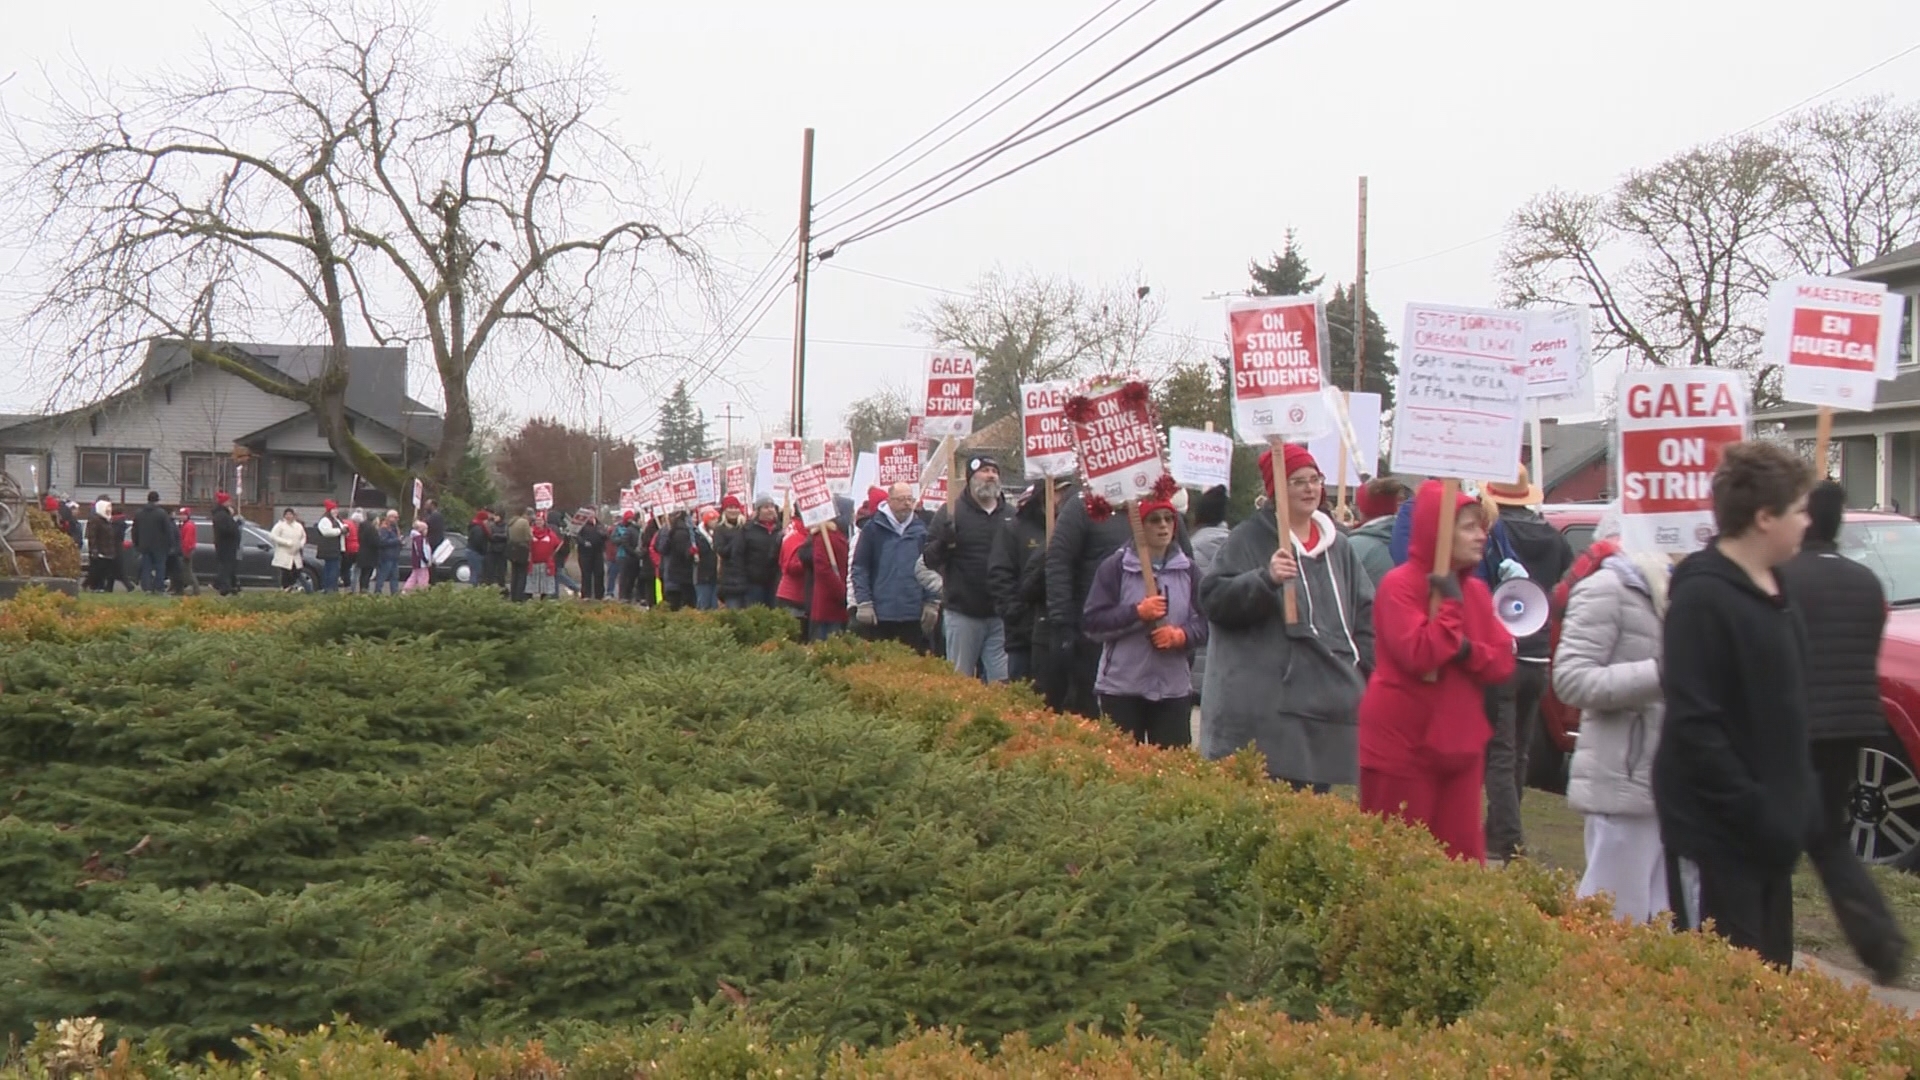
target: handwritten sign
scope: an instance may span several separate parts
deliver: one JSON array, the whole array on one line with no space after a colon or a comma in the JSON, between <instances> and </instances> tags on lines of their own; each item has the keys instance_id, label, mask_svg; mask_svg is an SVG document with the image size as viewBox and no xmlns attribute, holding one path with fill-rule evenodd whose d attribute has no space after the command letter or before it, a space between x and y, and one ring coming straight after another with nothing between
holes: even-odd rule
<instances>
[{"instance_id":1,"label":"handwritten sign","mask_svg":"<svg viewBox=\"0 0 1920 1080\"><path fill-rule=\"evenodd\" d=\"M975 404L975 378L976 358L969 354L935 352L928 356L926 371L926 393L923 411L923 430L927 436L964 437L972 433Z\"/></svg>"},{"instance_id":2,"label":"handwritten sign","mask_svg":"<svg viewBox=\"0 0 1920 1080\"><path fill-rule=\"evenodd\" d=\"M798 468L790 477L793 493L794 508L807 528L816 528L835 519L835 504L823 464L815 463Z\"/></svg>"},{"instance_id":3,"label":"handwritten sign","mask_svg":"<svg viewBox=\"0 0 1920 1080\"><path fill-rule=\"evenodd\" d=\"M1307 442L1308 449L1320 466L1330 490L1344 476L1346 485L1357 487L1379 471L1382 399L1380 394L1353 392L1345 395L1347 422L1343 431L1336 408L1334 429ZM1357 457L1347 452L1350 437ZM1346 459L1344 474L1341 470L1342 457ZM1329 390L1330 395L1340 392Z\"/></svg>"},{"instance_id":4,"label":"handwritten sign","mask_svg":"<svg viewBox=\"0 0 1920 1080\"><path fill-rule=\"evenodd\" d=\"M1020 389L1022 404L1024 476L1033 480L1071 475L1077 467L1072 428L1065 415L1065 403L1071 392L1071 385L1065 381L1023 384Z\"/></svg>"},{"instance_id":5,"label":"handwritten sign","mask_svg":"<svg viewBox=\"0 0 1920 1080\"><path fill-rule=\"evenodd\" d=\"M1408 304L1398 372L1392 468L1396 472L1507 482L1517 482L1525 412L1527 321L1524 313Z\"/></svg>"},{"instance_id":6,"label":"handwritten sign","mask_svg":"<svg viewBox=\"0 0 1920 1080\"><path fill-rule=\"evenodd\" d=\"M696 479L699 503L703 505L711 505L719 503L720 495L716 464L712 459L693 462L692 467Z\"/></svg>"},{"instance_id":7,"label":"handwritten sign","mask_svg":"<svg viewBox=\"0 0 1920 1080\"><path fill-rule=\"evenodd\" d=\"M547 510L552 508L554 504L553 484L544 482L532 484L535 510Z\"/></svg>"},{"instance_id":8,"label":"handwritten sign","mask_svg":"<svg viewBox=\"0 0 1920 1080\"><path fill-rule=\"evenodd\" d=\"M1873 409L1877 380L1895 376L1904 299L1888 293L1884 284L1832 278L1798 277L1775 283L1769 294L1767 327L1761 344L1764 362L1784 367L1783 395L1787 400L1804 404L1864 411Z\"/></svg>"},{"instance_id":9,"label":"handwritten sign","mask_svg":"<svg viewBox=\"0 0 1920 1080\"><path fill-rule=\"evenodd\" d=\"M1148 495L1163 472L1159 434L1144 385L1136 383L1113 386L1070 400L1068 410L1087 490L1116 504Z\"/></svg>"},{"instance_id":10,"label":"handwritten sign","mask_svg":"<svg viewBox=\"0 0 1920 1080\"><path fill-rule=\"evenodd\" d=\"M634 459L636 475L643 485L652 483L664 474L665 468L663 457L657 451L636 452Z\"/></svg>"},{"instance_id":11,"label":"handwritten sign","mask_svg":"<svg viewBox=\"0 0 1920 1080\"><path fill-rule=\"evenodd\" d=\"M1331 423L1321 393L1325 378L1326 321L1323 302L1313 296L1250 298L1232 301L1227 308L1231 354L1230 383L1235 430L1243 441L1263 445L1270 436L1300 439L1327 431Z\"/></svg>"},{"instance_id":12,"label":"handwritten sign","mask_svg":"<svg viewBox=\"0 0 1920 1080\"><path fill-rule=\"evenodd\" d=\"M1531 400L1565 396L1574 390L1579 379L1591 362L1589 356L1588 312L1583 308L1556 308L1524 312L1526 323L1527 395Z\"/></svg>"},{"instance_id":13,"label":"handwritten sign","mask_svg":"<svg viewBox=\"0 0 1920 1080\"><path fill-rule=\"evenodd\" d=\"M830 490L837 495L846 495L850 492L855 463L854 447L851 439L832 439L824 441L822 463Z\"/></svg>"},{"instance_id":14,"label":"handwritten sign","mask_svg":"<svg viewBox=\"0 0 1920 1080\"><path fill-rule=\"evenodd\" d=\"M875 449L876 463L876 485L888 489L895 483L919 484L921 472L921 444L914 440L904 440L878 443Z\"/></svg>"},{"instance_id":15,"label":"handwritten sign","mask_svg":"<svg viewBox=\"0 0 1920 1080\"><path fill-rule=\"evenodd\" d=\"M1233 439L1226 434L1173 426L1168 433L1169 457L1169 471L1181 485L1202 490L1230 484L1233 446Z\"/></svg>"},{"instance_id":16,"label":"handwritten sign","mask_svg":"<svg viewBox=\"0 0 1920 1080\"><path fill-rule=\"evenodd\" d=\"M1713 536L1712 480L1725 446L1748 437L1748 393L1742 372L1706 367L1684 367L1625 373L1619 386L1617 424L1620 439L1616 456L1623 543L1629 550L1681 554L1700 549Z\"/></svg>"}]
</instances>

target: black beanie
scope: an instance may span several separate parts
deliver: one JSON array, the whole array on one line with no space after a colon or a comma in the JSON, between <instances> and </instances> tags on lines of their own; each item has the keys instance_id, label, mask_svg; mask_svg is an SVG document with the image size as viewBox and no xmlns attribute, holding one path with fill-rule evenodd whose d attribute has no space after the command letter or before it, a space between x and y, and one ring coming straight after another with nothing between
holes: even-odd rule
<instances>
[{"instance_id":1,"label":"black beanie","mask_svg":"<svg viewBox=\"0 0 1920 1080\"><path fill-rule=\"evenodd\" d=\"M1203 492L1194 507L1194 521L1196 526L1218 525L1225 523L1228 506L1228 493L1225 486L1217 485Z\"/></svg>"}]
</instances>

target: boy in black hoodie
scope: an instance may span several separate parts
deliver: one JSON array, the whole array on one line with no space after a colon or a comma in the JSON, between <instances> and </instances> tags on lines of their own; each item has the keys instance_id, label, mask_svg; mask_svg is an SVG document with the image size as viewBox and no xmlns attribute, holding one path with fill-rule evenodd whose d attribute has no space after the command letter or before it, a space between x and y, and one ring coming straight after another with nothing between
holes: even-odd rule
<instances>
[{"instance_id":1,"label":"boy in black hoodie","mask_svg":"<svg viewBox=\"0 0 1920 1080\"><path fill-rule=\"evenodd\" d=\"M1667 707L1652 776L1657 815L1666 852L1670 895L1679 926L1695 929L1711 918L1719 934L1784 969L1792 966L1792 872L1817 822L1816 785L1810 763L1805 628L1776 569L1796 554L1808 525L1807 495L1812 483L1810 467L1789 449L1758 441L1728 445L1712 480L1716 540L1681 563L1673 574L1660 671Z\"/></svg>"}]
</instances>

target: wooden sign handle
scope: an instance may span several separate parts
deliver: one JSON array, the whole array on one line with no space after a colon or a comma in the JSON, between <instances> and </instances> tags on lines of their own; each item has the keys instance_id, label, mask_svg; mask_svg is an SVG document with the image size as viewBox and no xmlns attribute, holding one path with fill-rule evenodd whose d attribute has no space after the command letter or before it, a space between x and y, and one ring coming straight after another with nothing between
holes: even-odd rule
<instances>
[{"instance_id":1,"label":"wooden sign handle","mask_svg":"<svg viewBox=\"0 0 1920 1080\"><path fill-rule=\"evenodd\" d=\"M816 542L822 545L823 549L833 573L837 576L841 573L829 539L826 535L826 525L821 525L812 529Z\"/></svg>"},{"instance_id":2,"label":"wooden sign handle","mask_svg":"<svg viewBox=\"0 0 1920 1080\"><path fill-rule=\"evenodd\" d=\"M1277 436L1269 436L1270 464L1274 489L1273 506L1278 532L1279 550L1291 550L1292 538L1289 516L1289 480L1284 471L1284 440ZM1286 581L1282 588L1283 619L1286 625L1296 624L1299 620L1295 581Z\"/></svg>"},{"instance_id":3,"label":"wooden sign handle","mask_svg":"<svg viewBox=\"0 0 1920 1080\"><path fill-rule=\"evenodd\" d=\"M1833 422L1833 409L1829 406L1818 407L1814 461L1817 476L1824 480L1830 477L1829 454Z\"/></svg>"},{"instance_id":4,"label":"wooden sign handle","mask_svg":"<svg viewBox=\"0 0 1920 1080\"><path fill-rule=\"evenodd\" d=\"M1050 547L1053 537L1056 512L1057 491L1054 478L1047 476L1044 480L1045 490L1045 535L1046 543Z\"/></svg>"},{"instance_id":5,"label":"wooden sign handle","mask_svg":"<svg viewBox=\"0 0 1920 1080\"><path fill-rule=\"evenodd\" d=\"M1452 573L1451 567L1456 516L1456 504L1460 483L1455 479L1444 479L1442 486L1438 532L1433 573ZM1437 589L1430 592L1429 617L1436 617L1444 599ZM1439 670L1425 674L1424 681L1431 683L1438 680Z\"/></svg>"},{"instance_id":6,"label":"wooden sign handle","mask_svg":"<svg viewBox=\"0 0 1920 1080\"><path fill-rule=\"evenodd\" d=\"M1142 572L1147 597L1158 595L1159 589L1153 569L1151 558L1146 545L1143 520L1140 514L1137 500L1127 500L1126 511Z\"/></svg>"}]
</instances>

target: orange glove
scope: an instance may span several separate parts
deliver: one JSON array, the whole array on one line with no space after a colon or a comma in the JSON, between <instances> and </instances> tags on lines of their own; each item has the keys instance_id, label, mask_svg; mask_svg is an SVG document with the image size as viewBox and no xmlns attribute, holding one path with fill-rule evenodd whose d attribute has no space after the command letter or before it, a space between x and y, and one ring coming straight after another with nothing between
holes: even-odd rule
<instances>
[{"instance_id":1,"label":"orange glove","mask_svg":"<svg viewBox=\"0 0 1920 1080\"><path fill-rule=\"evenodd\" d=\"M1165 626L1154 629L1149 636L1155 649L1165 651L1174 651L1184 649L1187 640L1185 631L1178 627Z\"/></svg>"},{"instance_id":2,"label":"orange glove","mask_svg":"<svg viewBox=\"0 0 1920 1080\"><path fill-rule=\"evenodd\" d=\"M1166 617L1168 609L1167 601L1164 595L1157 594L1148 597L1136 605L1136 612L1143 623L1152 623Z\"/></svg>"}]
</instances>

